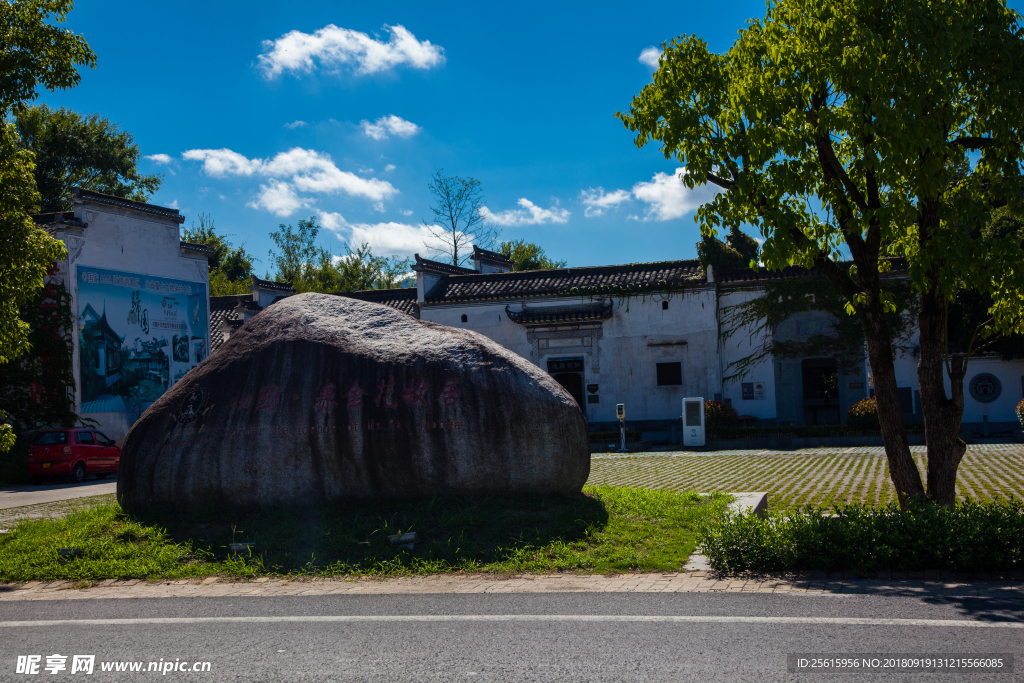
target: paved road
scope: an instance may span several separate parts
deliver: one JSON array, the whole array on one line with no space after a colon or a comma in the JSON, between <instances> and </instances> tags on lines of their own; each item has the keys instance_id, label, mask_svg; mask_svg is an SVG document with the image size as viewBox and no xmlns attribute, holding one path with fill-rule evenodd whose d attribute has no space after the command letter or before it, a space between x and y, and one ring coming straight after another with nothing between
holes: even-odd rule
<instances>
[{"instance_id":1,"label":"paved road","mask_svg":"<svg viewBox=\"0 0 1024 683\"><path fill-rule=\"evenodd\" d=\"M0 509L39 504L112 493L116 492L116 475L110 475L106 480L101 480L91 477L80 483L73 483L65 481L57 481L37 486L0 486Z\"/></svg>"},{"instance_id":2,"label":"paved road","mask_svg":"<svg viewBox=\"0 0 1024 683\"><path fill-rule=\"evenodd\" d=\"M245 681L661 681L920 680L1021 681L1024 664L1024 601L960 597L830 596L719 594L551 594L405 595L56 600L0 603L0 680L33 680L14 674L17 655L50 655L95 654L94 680L149 680L158 675L102 672L103 661L211 662L208 674L169 672L166 680ZM1013 653L1017 661L1016 673L953 675L917 674L800 675L787 672L786 654L800 652L932 654ZM47 680L62 680L70 671L51 676L42 671Z\"/></svg>"}]
</instances>

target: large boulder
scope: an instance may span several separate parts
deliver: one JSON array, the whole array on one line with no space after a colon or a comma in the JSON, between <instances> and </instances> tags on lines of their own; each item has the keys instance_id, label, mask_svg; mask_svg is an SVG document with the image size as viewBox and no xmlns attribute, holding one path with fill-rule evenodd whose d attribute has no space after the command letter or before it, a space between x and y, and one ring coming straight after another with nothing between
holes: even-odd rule
<instances>
[{"instance_id":1,"label":"large boulder","mask_svg":"<svg viewBox=\"0 0 1024 683\"><path fill-rule=\"evenodd\" d=\"M184 510L198 506L243 506L314 501L350 497L504 493L577 493L589 476L590 456L586 421L571 395L541 369L478 333L420 321L388 307L339 296L306 293L279 301L249 320L216 351L146 410L125 438L117 481L117 498L126 510L139 511L156 506Z\"/></svg>"}]
</instances>

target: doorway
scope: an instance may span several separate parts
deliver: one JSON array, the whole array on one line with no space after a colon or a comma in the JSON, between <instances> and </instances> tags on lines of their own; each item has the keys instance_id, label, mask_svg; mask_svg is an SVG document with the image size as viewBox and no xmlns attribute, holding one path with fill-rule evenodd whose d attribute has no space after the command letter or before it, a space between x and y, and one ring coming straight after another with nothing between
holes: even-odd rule
<instances>
[{"instance_id":1,"label":"doorway","mask_svg":"<svg viewBox=\"0 0 1024 683\"><path fill-rule=\"evenodd\" d=\"M579 358L572 359L552 359L547 362L549 372L556 381L572 395L581 410L585 410L583 371L583 359Z\"/></svg>"},{"instance_id":2,"label":"doorway","mask_svg":"<svg viewBox=\"0 0 1024 683\"><path fill-rule=\"evenodd\" d=\"M835 359L804 359L802 363L802 378L804 417L806 425L825 425L840 424L839 387L837 363Z\"/></svg>"}]
</instances>

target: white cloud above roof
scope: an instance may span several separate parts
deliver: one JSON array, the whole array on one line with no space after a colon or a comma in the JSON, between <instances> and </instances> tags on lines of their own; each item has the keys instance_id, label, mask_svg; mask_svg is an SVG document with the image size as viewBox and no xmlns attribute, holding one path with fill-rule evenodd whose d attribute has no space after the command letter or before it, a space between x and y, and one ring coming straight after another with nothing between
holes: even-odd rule
<instances>
[{"instance_id":1,"label":"white cloud above roof","mask_svg":"<svg viewBox=\"0 0 1024 683\"><path fill-rule=\"evenodd\" d=\"M585 217L595 217L603 215L607 210L616 208L623 203L630 200L632 195L629 190L616 190L606 193L601 186L596 189L592 188L580 192L580 200L586 207L584 213Z\"/></svg>"},{"instance_id":2,"label":"white cloud above roof","mask_svg":"<svg viewBox=\"0 0 1024 683\"><path fill-rule=\"evenodd\" d=\"M481 208L481 216L488 222L503 226L514 226L553 223L566 223L571 213L567 210L554 205L548 209L544 209L525 198L520 198L518 204L522 209L511 209L499 213L495 213L485 206Z\"/></svg>"},{"instance_id":3,"label":"white cloud above roof","mask_svg":"<svg viewBox=\"0 0 1024 683\"><path fill-rule=\"evenodd\" d=\"M685 166L675 169L674 174L656 173L649 182L637 183L632 189L632 194L639 200L648 204L643 220L652 220L661 221L679 218L696 210L699 206L713 198L717 191L707 186L700 186L691 190L683 184L682 179L686 172Z\"/></svg>"},{"instance_id":4,"label":"white cloud above roof","mask_svg":"<svg viewBox=\"0 0 1024 683\"><path fill-rule=\"evenodd\" d=\"M324 228L334 231L340 239L355 247L368 243L374 254L407 258L411 257L416 253L423 253L431 247L440 246L427 227L422 225L413 225L395 222L363 223L348 223L340 213L319 212L320 223Z\"/></svg>"},{"instance_id":5,"label":"white cloud above roof","mask_svg":"<svg viewBox=\"0 0 1024 683\"><path fill-rule=\"evenodd\" d=\"M187 160L202 161L204 172L215 177L257 175L274 179L270 184L260 186L260 195L249 206L266 209L280 216L286 216L304 206L309 206L311 200L298 197L297 192L327 194L342 192L350 196L366 198L374 203L389 199L400 192L391 183L375 178L365 178L350 172L339 170L328 154L297 147L267 159L250 159L230 149L199 149L185 151L182 156Z\"/></svg>"},{"instance_id":6,"label":"white cloud above roof","mask_svg":"<svg viewBox=\"0 0 1024 683\"><path fill-rule=\"evenodd\" d=\"M148 155L144 157L144 158L152 161L159 164L168 164L172 162L172 158L169 154L157 153L159 154Z\"/></svg>"},{"instance_id":7,"label":"white cloud above roof","mask_svg":"<svg viewBox=\"0 0 1024 683\"><path fill-rule=\"evenodd\" d=\"M284 73L304 74L319 69L327 73L337 73L348 67L357 75L367 75L390 70L401 65L419 69L428 69L444 64L444 49L427 41L419 41L404 25L383 26L391 34L387 43L364 33L330 24L311 34L293 30L276 39L263 41L263 53L258 56L258 65L265 78L272 79Z\"/></svg>"},{"instance_id":8,"label":"white cloud above roof","mask_svg":"<svg viewBox=\"0 0 1024 683\"><path fill-rule=\"evenodd\" d=\"M423 130L420 126L395 115L390 115L379 118L371 124L367 119L360 122L364 135L376 140L383 140L388 138L390 134L400 138L409 138Z\"/></svg>"}]
</instances>

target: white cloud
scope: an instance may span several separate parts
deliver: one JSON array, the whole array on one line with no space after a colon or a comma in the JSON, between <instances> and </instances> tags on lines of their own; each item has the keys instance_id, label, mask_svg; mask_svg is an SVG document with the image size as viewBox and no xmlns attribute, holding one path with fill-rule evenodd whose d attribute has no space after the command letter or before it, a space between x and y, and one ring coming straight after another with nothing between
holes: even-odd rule
<instances>
[{"instance_id":1,"label":"white cloud","mask_svg":"<svg viewBox=\"0 0 1024 683\"><path fill-rule=\"evenodd\" d=\"M603 215L606 210L616 208L621 204L631 199L631 193L626 190L616 190L607 194L601 186L596 189L592 188L580 192L580 201L586 206L584 215L587 217L594 217Z\"/></svg>"},{"instance_id":2,"label":"white cloud","mask_svg":"<svg viewBox=\"0 0 1024 683\"><path fill-rule=\"evenodd\" d=\"M644 220L667 220L679 218L695 210L704 203L712 199L716 191L705 185L692 190L688 189L681 180L686 171L685 167L679 167L671 175L664 173L656 173L650 182L637 183L632 189L633 196L649 205L645 212Z\"/></svg>"},{"instance_id":3,"label":"white cloud","mask_svg":"<svg viewBox=\"0 0 1024 683\"><path fill-rule=\"evenodd\" d=\"M517 202L523 209L514 209L495 214L486 206L481 208L481 214L486 221L504 226L513 226L550 223L566 223L571 212L556 206L546 209L537 206L524 197Z\"/></svg>"},{"instance_id":4,"label":"white cloud","mask_svg":"<svg viewBox=\"0 0 1024 683\"><path fill-rule=\"evenodd\" d=\"M427 41L418 41L413 34L401 25L383 27L391 33L386 43L361 32L330 24L310 35L293 29L274 41L263 41L263 53L258 56L259 67L268 80L287 72L298 73L311 73L319 62L319 68L328 73L338 73L345 67L352 67L355 74L364 75L391 70L397 66L406 65L420 69L427 69L444 64L444 49Z\"/></svg>"},{"instance_id":5,"label":"white cloud","mask_svg":"<svg viewBox=\"0 0 1024 683\"><path fill-rule=\"evenodd\" d=\"M657 69L659 66L659 60L662 55L662 49L652 46L644 49L639 56L638 61L652 69Z\"/></svg>"},{"instance_id":6,"label":"white cloud","mask_svg":"<svg viewBox=\"0 0 1024 683\"><path fill-rule=\"evenodd\" d=\"M148 155L144 157L144 158L152 161L159 164L168 164L172 162L172 157L167 154L160 153L158 154Z\"/></svg>"},{"instance_id":7,"label":"white cloud","mask_svg":"<svg viewBox=\"0 0 1024 683\"><path fill-rule=\"evenodd\" d=\"M260 185L260 194L247 205L256 209L264 209L281 217L289 216L300 208L308 206L307 202L299 197L288 183L272 179L267 185Z\"/></svg>"},{"instance_id":8,"label":"white cloud","mask_svg":"<svg viewBox=\"0 0 1024 683\"><path fill-rule=\"evenodd\" d=\"M363 223L349 225L349 243L355 245L367 243L371 246L373 253L381 255L396 255L402 258L410 257L416 253L424 253L427 244L435 244L436 240L432 236L428 228L421 225L412 225L393 222L372 224Z\"/></svg>"},{"instance_id":9,"label":"white cloud","mask_svg":"<svg viewBox=\"0 0 1024 683\"><path fill-rule=\"evenodd\" d=\"M289 123L284 124L284 128L285 127L289 129L295 129L309 125L308 123L302 120L296 120L296 121Z\"/></svg>"},{"instance_id":10,"label":"white cloud","mask_svg":"<svg viewBox=\"0 0 1024 683\"><path fill-rule=\"evenodd\" d=\"M399 212L406 216L410 216L413 215L414 211L412 210L402 210Z\"/></svg>"},{"instance_id":11,"label":"white cloud","mask_svg":"<svg viewBox=\"0 0 1024 683\"><path fill-rule=\"evenodd\" d=\"M178 201L176 199L171 202L171 203L166 205L166 208L176 209L180 209Z\"/></svg>"},{"instance_id":12,"label":"white cloud","mask_svg":"<svg viewBox=\"0 0 1024 683\"><path fill-rule=\"evenodd\" d=\"M385 172L389 172L395 170L396 166L392 164L387 164L384 169Z\"/></svg>"},{"instance_id":13,"label":"white cloud","mask_svg":"<svg viewBox=\"0 0 1024 683\"><path fill-rule=\"evenodd\" d=\"M345 227L347 223L344 218L340 213L332 212L324 212L319 212L320 222L323 227L330 230L338 230Z\"/></svg>"},{"instance_id":14,"label":"white cloud","mask_svg":"<svg viewBox=\"0 0 1024 683\"><path fill-rule=\"evenodd\" d=\"M387 139L389 133L401 138L409 138L421 131L421 127L396 115L382 116L372 123L367 120L362 120L360 124L365 135L376 140Z\"/></svg>"},{"instance_id":15,"label":"white cloud","mask_svg":"<svg viewBox=\"0 0 1024 683\"><path fill-rule=\"evenodd\" d=\"M383 202L375 202L372 206L373 210L382 213L386 212L385 206L384 206Z\"/></svg>"},{"instance_id":16,"label":"white cloud","mask_svg":"<svg viewBox=\"0 0 1024 683\"><path fill-rule=\"evenodd\" d=\"M228 175L243 176L259 175L277 180L267 185L261 185L261 195L250 206L265 208L280 216L287 215L300 207L309 205L309 199L300 199L296 192L332 194L341 191L351 196L362 197L378 203L400 192L388 182L374 178L364 178L350 172L338 169L327 154L297 147L266 160L250 159L229 149L211 150L188 150L182 154L185 159L203 161L204 171L210 175L220 177Z\"/></svg>"},{"instance_id":17,"label":"white cloud","mask_svg":"<svg viewBox=\"0 0 1024 683\"><path fill-rule=\"evenodd\" d=\"M222 177L226 175L251 175L257 171L262 163L259 159L251 161L246 157L226 148L217 150L211 149L198 149L185 151L182 155L184 159L189 160L204 161L204 171L209 175L216 177Z\"/></svg>"}]
</instances>

